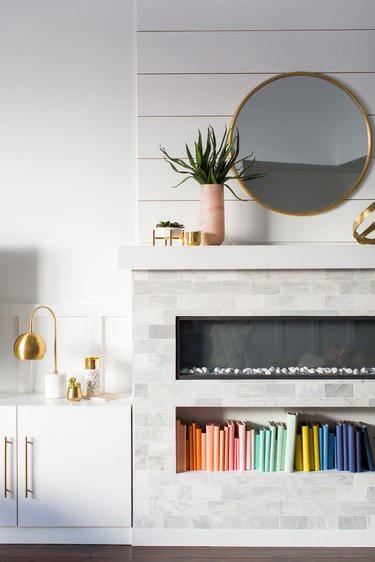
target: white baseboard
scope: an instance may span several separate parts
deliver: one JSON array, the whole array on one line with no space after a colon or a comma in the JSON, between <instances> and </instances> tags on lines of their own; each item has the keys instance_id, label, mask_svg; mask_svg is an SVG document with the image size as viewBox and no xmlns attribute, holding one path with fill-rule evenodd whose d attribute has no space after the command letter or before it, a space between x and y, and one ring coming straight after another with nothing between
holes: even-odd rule
<instances>
[{"instance_id":1,"label":"white baseboard","mask_svg":"<svg viewBox=\"0 0 375 562\"><path fill-rule=\"evenodd\" d=\"M51 527L47 528L27 527L0 527L0 543L19 544L130 544L132 543L132 529L119 527L113 528L55 528Z\"/></svg>"},{"instance_id":2,"label":"white baseboard","mask_svg":"<svg viewBox=\"0 0 375 562\"><path fill-rule=\"evenodd\" d=\"M194 546L269 547L375 547L375 533L371 530L237 530L208 529L133 529L133 538L132 545L137 546Z\"/></svg>"}]
</instances>

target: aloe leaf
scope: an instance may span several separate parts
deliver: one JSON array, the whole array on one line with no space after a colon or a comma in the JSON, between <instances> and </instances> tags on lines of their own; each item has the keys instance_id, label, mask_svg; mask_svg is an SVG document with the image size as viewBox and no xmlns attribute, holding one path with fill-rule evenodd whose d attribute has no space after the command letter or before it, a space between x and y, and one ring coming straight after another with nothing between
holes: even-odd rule
<instances>
[{"instance_id":1,"label":"aloe leaf","mask_svg":"<svg viewBox=\"0 0 375 562\"><path fill-rule=\"evenodd\" d=\"M192 176L188 176L190 177L185 178L180 182L177 184L173 186L172 187L172 188L176 188L180 186L182 184L191 179L192 179Z\"/></svg>"},{"instance_id":2,"label":"aloe leaf","mask_svg":"<svg viewBox=\"0 0 375 562\"><path fill-rule=\"evenodd\" d=\"M249 201L246 199L242 199L238 196L237 195L229 185L225 183L224 185L225 185L237 200L242 201Z\"/></svg>"},{"instance_id":3,"label":"aloe leaf","mask_svg":"<svg viewBox=\"0 0 375 562\"><path fill-rule=\"evenodd\" d=\"M190 151L190 150L187 144L185 144L187 156L188 156L188 159L191 165L191 166L195 167L195 163Z\"/></svg>"}]
</instances>

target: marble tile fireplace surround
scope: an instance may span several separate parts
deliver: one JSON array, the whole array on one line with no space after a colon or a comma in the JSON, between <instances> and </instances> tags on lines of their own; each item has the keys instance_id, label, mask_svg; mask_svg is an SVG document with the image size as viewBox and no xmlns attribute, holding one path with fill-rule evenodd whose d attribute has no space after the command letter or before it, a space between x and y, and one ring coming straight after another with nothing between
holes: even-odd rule
<instances>
[{"instance_id":1,"label":"marble tile fireplace surround","mask_svg":"<svg viewBox=\"0 0 375 562\"><path fill-rule=\"evenodd\" d=\"M213 408L227 418L241 412L242 419L251 419L254 412L267 422L270 415L281 416L290 408L303 412L319 412L333 419L357 419L375 426L375 381L357 378L342 380L176 380L175 351L175 324L177 316L354 316L375 316L375 270L369 269L190 269L173 268L173 259L168 270L133 266L134 417L133 421L134 461L133 544L254 545L375 546L375 473L322 472L298 473L259 473L254 471L211 473L197 471L175 474L175 424L177 408Z\"/></svg>"}]
</instances>

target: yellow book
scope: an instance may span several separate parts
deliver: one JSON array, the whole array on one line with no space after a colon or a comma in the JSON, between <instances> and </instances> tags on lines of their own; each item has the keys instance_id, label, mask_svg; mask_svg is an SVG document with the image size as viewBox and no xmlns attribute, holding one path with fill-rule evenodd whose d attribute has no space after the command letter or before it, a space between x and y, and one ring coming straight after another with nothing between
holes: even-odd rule
<instances>
[{"instance_id":1,"label":"yellow book","mask_svg":"<svg viewBox=\"0 0 375 562\"><path fill-rule=\"evenodd\" d=\"M302 449L302 438L301 434L297 434L296 436L295 443L295 462L294 466L296 471L301 471L303 470Z\"/></svg>"},{"instance_id":2,"label":"yellow book","mask_svg":"<svg viewBox=\"0 0 375 562\"><path fill-rule=\"evenodd\" d=\"M313 432L314 452L314 464L315 470L320 470L320 460L319 439L319 426L316 424L314 424L312 430L313 428Z\"/></svg>"},{"instance_id":3,"label":"yellow book","mask_svg":"<svg viewBox=\"0 0 375 562\"><path fill-rule=\"evenodd\" d=\"M310 465L309 444L309 427L306 425L302 425L301 429L302 433L302 449L303 467L303 471L310 471Z\"/></svg>"},{"instance_id":4,"label":"yellow book","mask_svg":"<svg viewBox=\"0 0 375 562\"><path fill-rule=\"evenodd\" d=\"M310 470L315 470L314 455L314 448L313 435L313 431L312 427L309 427L309 452L310 466Z\"/></svg>"}]
</instances>

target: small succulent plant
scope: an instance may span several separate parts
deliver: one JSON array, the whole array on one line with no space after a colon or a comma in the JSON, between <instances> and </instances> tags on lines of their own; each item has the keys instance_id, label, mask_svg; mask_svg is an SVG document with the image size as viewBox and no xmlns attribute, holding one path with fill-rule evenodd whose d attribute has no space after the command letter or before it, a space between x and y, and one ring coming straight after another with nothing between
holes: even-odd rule
<instances>
[{"instance_id":1,"label":"small succulent plant","mask_svg":"<svg viewBox=\"0 0 375 562\"><path fill-rule=\"evenodd\" d=\"M70 377L68 381L68 387L71 388L77 388L81 386L81 383L78 381L77 381L75 377Z\"/></svg>"},{"instance_id":2,"label":"small succulent plant","mask_svg":"<svg viewBox=\"0 0 375 562\"><path fill-rule=\"evenodd\" d=\"M184 228L184 225L177 222L165 221L160 221L156 224L155 228Z\"/></svg>"}]
</instances>

